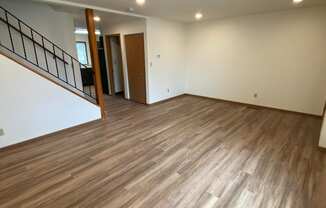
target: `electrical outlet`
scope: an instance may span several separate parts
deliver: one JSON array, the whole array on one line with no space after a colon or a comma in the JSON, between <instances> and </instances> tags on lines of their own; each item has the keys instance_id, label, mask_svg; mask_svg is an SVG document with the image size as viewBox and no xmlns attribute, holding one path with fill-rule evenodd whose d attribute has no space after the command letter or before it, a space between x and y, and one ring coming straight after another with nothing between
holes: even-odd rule
<instances>
[{"instance_id":1,"label":"electrical outlet","mask_svg":"<svg viewBox=\"0 0 326 208\"><path fill-rule=\"evenodd\" d=\"M4 130L2 129L0 129L0 136L4 136Z\"/></svg>"}]
</instances>

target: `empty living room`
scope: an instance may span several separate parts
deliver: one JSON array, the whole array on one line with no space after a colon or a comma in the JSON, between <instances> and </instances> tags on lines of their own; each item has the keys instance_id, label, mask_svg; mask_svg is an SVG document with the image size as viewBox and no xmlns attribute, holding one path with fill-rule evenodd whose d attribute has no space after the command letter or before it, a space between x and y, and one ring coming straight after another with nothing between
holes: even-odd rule
<instances>
[{"instance_id":1,"label":"empty living room","mask_svg":"<svg viewBox=\"0 0 326 208\"><path fill-rule=\"evenodd\" d=\"M326 0L91 0L0 0L0 208L248 208L326 208Z\"/></svg>"}]
</instances>

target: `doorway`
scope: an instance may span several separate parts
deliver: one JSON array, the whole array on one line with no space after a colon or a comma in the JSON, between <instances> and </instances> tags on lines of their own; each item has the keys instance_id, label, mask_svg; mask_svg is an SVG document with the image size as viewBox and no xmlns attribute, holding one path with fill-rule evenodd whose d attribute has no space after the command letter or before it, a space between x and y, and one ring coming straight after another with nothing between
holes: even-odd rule
<instances>
[{"instance_id":1,"label":"doorway","mask_svg":"<svg viewBox=\"0 0 326 208\"><path fill-rule=\"evenodd\" d=\"M105 83L108 83L107 74L106 60L105 58L104 45L103 36L100 36L98 41L97 42L97 46L99 59L101 75L101 79L102 83L103 93L108 95L109 93L109 88L107 84Z\"/></svg>"},{"instance_id":2,"label":"doorway","mask_svg":"<svg viewBox=\"0 0 326 208\"><path fill-rule=\"evenodd\" d=\"M125 41L126 54L128 70L129 91L130 95L130 99L134 101L139 103L146 104L146 85L145 62L145 57L144 40L144 36L145 35L142 33L137 34L124 35Z\"/></svg>"},{"instance_id":3,"label":"doorway","mask_svg":"<svg viewBox=\"0 0 326 208\"><path fill-rule=\"evenodd\" d=\"M105 36L106 40L107 53L107 57L109 68L110 90L110 95L117 96L115 95L120 95L125 98L124 78L123 71L123 63L122 58L121 43L120 34L115 34L117 35L107 35Z\"/></svg>"}]
</instances>

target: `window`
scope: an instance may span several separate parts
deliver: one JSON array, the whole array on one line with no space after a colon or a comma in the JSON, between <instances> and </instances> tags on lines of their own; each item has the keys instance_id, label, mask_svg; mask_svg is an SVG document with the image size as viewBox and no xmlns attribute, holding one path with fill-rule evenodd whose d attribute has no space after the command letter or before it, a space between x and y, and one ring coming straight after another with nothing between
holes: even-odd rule
<instances>
[{"instance_id":1,"label":"window","mask_svg":"<svg viewBox=\"0 0 326 208\"><path fill-rule=\"evenodd\" d=\"M86 42L76 42L76 46L78 59L80 63L87 65L89 64L88 62L87 47Z\"/></svg>"}]
</instances>

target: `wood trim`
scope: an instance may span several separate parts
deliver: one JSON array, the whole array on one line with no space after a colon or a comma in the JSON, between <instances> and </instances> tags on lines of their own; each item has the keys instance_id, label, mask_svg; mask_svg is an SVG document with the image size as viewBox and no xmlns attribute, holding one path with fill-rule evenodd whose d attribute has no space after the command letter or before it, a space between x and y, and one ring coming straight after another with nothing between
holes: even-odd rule
<instances>
[{"instance_id":1,"label":"wood trim","mask_svg":"<svg viewBox=\"0 0 326 208\"><path fill-rule=\"evenodd\" d=\"M113 37L117 37L119 38L120 46L121 47L122 47L121 36L120 34L113 34L109 35L106 35L105 38L105 42L107 53L107 58L109 69L110 88L111 88L110 93L110 95L114 96L116 92L115 91L114 72L113 68L112 53L110 38ZM125 84L124 69L122 55L121 53L120 59L121 65L121 72L122 84L123 96L125 99ZM121 52L122 52L122 48L121 48Z\"/></svg>"},{"instance_id":2,"label":"wood trim","mask_svg":"<svg viewBox=\"0 0 326 208\"><path fill-rule=\"evenodd\" d=\"M77 130L84 127L97 124L98 123L102 120L101 119L97 119L97 120L90 121L85 123L74 126L64 129L51 133L47 134L34 138L29 139L25 141L10 145L6 147L0 148L0 153L3 152L17 149L18 148L23 146L32 144L40 141L47 138L52 137L72 131Z\"/></svg>"},{"instance_id":3,"label":"wood trim","mask_svg":"<svg viewBox=\"0 0 326 208\"><path fill-rule=\"evenodd\" d=\"M117 34L110 34L107 36L114 37L120 37L122 35L119 33L115 33Z\"/></svg>"},{"instance_id":4,"label":"wood trim","mask_svg":"<svg viewBox=\"0 0 326 208\"><path fill-rule=\"evenodd\" d=\"M123 50L122 49L122 43L120 34L118 35L120 44L121 52L120 58L121 66L121 72L122 84L123 96L125 99L126 94L125 89L125 82L124 71L124 67L122 55Z\"/></svg>"},{"instance_id":5,"label":"wood trim","mask_svg":"<svg viewBox=\"0 0 326 208\"><path fill-rule=\"evenodd\" d=\"M130 36L140 35L144 35L144 40L145 38L145 34L142 32L138 33L126 34L123 36L127 37Z\"/></svg>"},{"instance_id":6,"label":"wood trim","mask_svg":"<svg viewBox=\"0 0 326 208\"><path fill-rule=\"evenodd\" d=\"M46 76L34 69L32 67L25 63L22 63L25 61L19 61L15 59L4 53L0 50L0 55L2 55L11 60L15 62L20 65L21 65L30 71L45 79L62 88L74 94L94 105L97 105L86 98L76 92L75 92L67 87L64 86L53 80Z\"/></svg>"},{"instance_id":7,"label":"wood trim","mask_svg":"<svg viewBox=\"0 0 326 208\"><path fill-rule=\"evenodd\" d=\"M92 65L93 73L95 74L94 78L95 88L96 92L97 102L101 109L101 112L102 118L105 118L105 111L104 107L105 107L103 91L101 77L100 65L99 60L97 45L95 32L95 28L94 13L92 9L85 9L85 13L87 26L89 43L91 59L92 61Z\"/></svg>"},{"instance_id":8,"label":"wood trim","mask_svg":"<svg viewBox=\"0 0 326 208\"><path fill-rule=\"evenodd\" d=\"M216 98L209 97L197 95L190 94L186 93L185 95L197 97L209 99L218 101L223 102L232 103L245 106L250 108L259 109L266 109L283 112L288 113L296 114L301 115L309 116L321 119L322 117L323 116L311 114L300 112L288 110L281 109L272 107L262 106L251 104L234 101L227 100Z\"/></svg>"}]
</instances>

